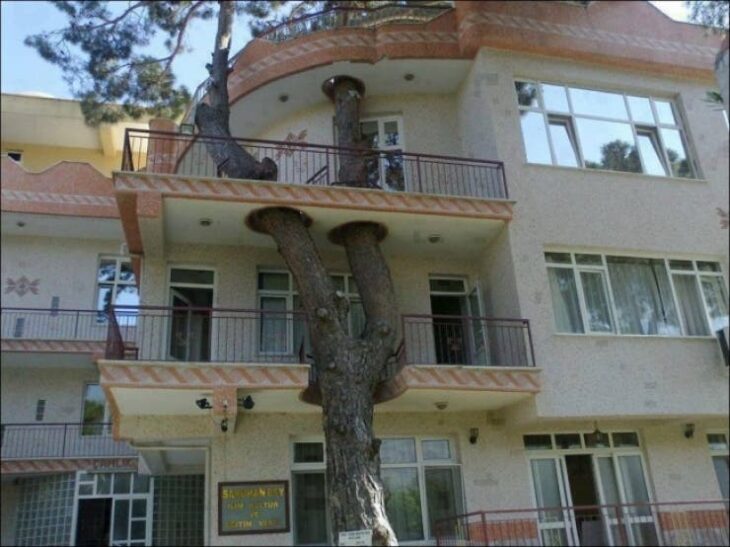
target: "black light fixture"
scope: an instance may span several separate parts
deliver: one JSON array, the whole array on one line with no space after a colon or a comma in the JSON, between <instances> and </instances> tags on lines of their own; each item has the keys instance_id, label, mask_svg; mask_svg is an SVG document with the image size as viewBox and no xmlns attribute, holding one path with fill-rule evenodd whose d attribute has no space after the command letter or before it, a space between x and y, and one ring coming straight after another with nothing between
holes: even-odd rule
<instances>
[{"instance_id":1,"label":"black light fixture","mask_svg":"<svg viewBox=\"0 0 730 547\"><path fill-rule=\"evenodd\" d=\"M228 418L224 418L221 422L220 425L221 431L224 433L228 431Z\"/></svg>"},{"instance_id":2,"label":"black light fixture","mask_svg":"<svg viewBox=\"0 0 730 547\"><path fill-rule=\"evenodd\" d=\"M684 425L684 434L685 438L690 439L694 437L695 429L695 424L693 423L688 423Z\"/></svg>"},{"instance_id":3,"label":"black light fixture","mask_svg":"<svg viewBox=\"0 0 730 547\"><path fill-rule=\"evenodd\" d=\"M289 95L285 93L279 95L278 100L283 103L287 102L289 99Z\"/></svg>"},{"instance_id":4,"label":"black light fixture","mask_svg":"<svg viewBox=\"0 0 730 547\"><path fill-rule=\"evenodd\" d=\"M479 428L470 428L470 432L469 441L471 445L476 444L479 436Z\"/></svg>"},{"instance_id":5,"label":"black light fixture","mask_svg":"<svg viewBox=\"0 0 730 547\"><path fill-rule=\"evenodd\" d=\"M195 401L196 406L200 409L203 410L207 409L211 409L212 407L211 403L209 402L207 398L202 398Z\"/></svg>"},{"instance_id":6,"label":"black light fixture","mask_svg":"<svg viewBox=\"0 0 730 547\"><path fill-rule=\"evenodd\" d=\"M411 73L406 73L404 76L404 80L408 81L412 81L415 79L415 75Z\"/></svg>"},{"instance_id":7,"label":"black light fixture","mask_svg":"<svg viewBox=\"0 0 730 547\"><path fill-rule=\"evenodd\" d=\"M255 404L254 400L253 399L249 394L248 396L244 397L238 399L238 405L243 408L247 410L250 410L254 408Z\"/></svg>"}]
</instances>

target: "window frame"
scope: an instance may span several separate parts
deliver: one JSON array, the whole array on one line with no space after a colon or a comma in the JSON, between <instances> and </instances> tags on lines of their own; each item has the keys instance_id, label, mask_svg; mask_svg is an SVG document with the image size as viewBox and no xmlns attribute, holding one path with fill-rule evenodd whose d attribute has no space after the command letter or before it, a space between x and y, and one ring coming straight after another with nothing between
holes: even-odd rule
<instances>
[{"instance_id":1,"label":"window frame","mask_svg":"<svg viewBox=\"0 0 730 547\"><path fill-rule=\"evenodd\" d=\"M529 78L514 77L512 81L512 96L518 112L533 112L542 115L551 159L551 164L532 162L528 160L527 144L521 127L522 140L525 163L532 165L546 165L603 172L607 171L615 173L638 174L655 177L676 178L687 180L700 180L700 171L687 134L684 121L677 103L677 97L669 98L642 92L633 93L621 90L608 89L574 83L565 83ZM576 128L575 118L582 118L590 120L625 124L630 127L634 140L633 144L638 156L642 171L637 172L586 167L585 157ZM620 95L627 113L627 119L620 119L588 114L575 113L570 88ZM567 121L568 133L576 155L577 167L558 164L550 129L550 118ZM690 177L679 177L674 175L660 129L670 129L677 130L684 147L690 172ZM638 140L638 133L649 128L653 129L659 149L659 159L665 172L662 176L646 172L646 164ZM547 109L543 94L543 84L562 88L567 99L568 112ZM635 120L628 100L628 96L648 99L655 125L645 121ZM515 90L518 82L535 86L537 106L521 105ZM676 124L660 122L655 103L657 101L669 103Z\"/></svg>"},{"instance_id":2,"label":"window frame","mask_svg":"<svg viewBox=\"0 0 730 547\"><path fill-rule=\"evenodd\" d=\"M583 326L583 332L564 332L555 330L556 334L569 335L657 337L683 337L695 339L714 339L714 333L712 329L712 320L701 281L703 276L721 279L726 296L729 292L722 264L719 260L657 256L630 253L556 249L555 247L543 250L546 268L560 268L572 270L576 287ZM659 260L663 263L671 292L681 334L643 334L622 332L616 318L618 316L611 277L607 265L607 257L625 257L650 260ZM601 272L604 277L606 294L612 326L611 332L595 331L590 330L589 316L580 274L582 271L593 272ZM684 275L693 276L703 308L707 335L695 335L687 334L687 329L674 282L673 275ZM578 264L575 256L582 254L596 255L601 257L601 266ZM570 263L550 262L545 255L549 253L570 255ZM692 270L673 269L669 263L674 260L691 262ZM697 265L698 262L708 262L718 265L717 271L701 271ZM557 328L553 310L553 325ZM548 291L552 294L548 279Z\"/></svg>"},{"instance_id":3,"label":"window frame","mask_svg":"<svg viewBox=\"0 0 730 547\"><path fill-rule=\"evenodd\" d=\"M718 485L718 489L721 489L720 480L716 472L714 462L714 457L719 457L730 458L730 433L727 431L712 429L706 431L705 438L707 444L707 448L710 458L710 463L713 469L713 474L715 475ZM709 441L709 435L722 435L725 439L725 448L713 448Z\"/></svg>"},{"instance_id":4,"label":"window frame","mask_svg":"<svg viewBox=\"0 0 730 547\"><path fill-rule=\"evenodd\" d=\"M106 394L98 381L85 381L83 385L81 396L81 408L79 424L81 429L79 433L82 437L107 436L111 435L111 429L105 427L105 424L109 424L111 421L111 411L109 403L107 399ZM87 392L90 386L99 386L100 389L104 398L104 405L102 421L100 425L101 429L99 433L85 433L84 428L88 426L94 426L93 422L86 423L84 420L87 397Z\"/></svg>"},{"instance_id":5,"label":"window frame","mask_svg":"<svg viewBox=\"0 0 730 547\"><path fill-rule=\"evenodd\" d=\"M97 312L97 323L105 323L107 319L104 309L99 309L99 302L100 290L102 286L111 286L112 293L111 300L111 305L113 306L118 287L135 287L137 294L138 302L141 302L140 292L137 277L133 270L131 257L120 255L99 255L96 265L94 298L93 307ZM99 281L99 270L103 261L115 261L114 279L110 281ZM122 263L128 263L133 273L133 281L125 281L120 279L121 267Z\"/></svg>"}]
</instances>

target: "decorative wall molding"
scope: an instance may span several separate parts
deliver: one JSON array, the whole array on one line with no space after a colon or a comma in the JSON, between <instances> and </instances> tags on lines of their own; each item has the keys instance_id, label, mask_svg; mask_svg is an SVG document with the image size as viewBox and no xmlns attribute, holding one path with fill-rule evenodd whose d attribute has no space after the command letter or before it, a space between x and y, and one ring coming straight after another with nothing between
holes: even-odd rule
<instances>
[{"instance_id":1,"label":"decorative wall molding","mask_svg":"<svg viewBox=\"0 0 730 547\"><path fill-rule=\"evenodd\" d=\"M37 459L15 460L3 460L0 464L0 471L3 475L8 474L56 473L71 472L80 470L89 471L112 470L137 470L137 457L128 457L126 458L95 458L89 459L85 458L71 459Z\"/></svg>"},{"instance_id":2,"label":"decorative wall molding","mask_svg":"<svg viewBox=\"0 0 730 547\"><path fill-rule=\"evenodd\" d=\"M22 297L29 292L35 295L37 295L39 291L38 285L40 284L40 279L36 279L32 281L23 275L20 278L14 279L8 277L6 280L6 284L4 293L7 294L15 293L20 297Z\"/></svg>"},{"instance_id":3,"label":"decorative wall molding","mask_svg":"<svg viewBox=\"0 0 730 547\"><path fill-rule=\"evenodd\" d=\"M106 341L91 341L57 340L19 339L3 338L0 342L0 350L3 352L27 352L50 353L81 353L95 355L104 355L106 346Z\"/></svg>"}]
</instances>

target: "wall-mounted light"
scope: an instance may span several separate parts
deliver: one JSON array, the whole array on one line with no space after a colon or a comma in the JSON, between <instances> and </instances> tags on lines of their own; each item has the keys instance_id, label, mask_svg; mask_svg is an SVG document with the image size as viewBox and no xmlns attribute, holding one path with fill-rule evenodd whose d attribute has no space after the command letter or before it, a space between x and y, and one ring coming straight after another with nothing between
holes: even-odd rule
<instances>
[{"instance_id":1,"label":"wall-mounted light","mask_svg":"<svg viewBox=\"0 0 730 547\"><path fill-rule=\"evenodd\" d=\"M17 221L16 224L17 227L22 228L26 226L26 223L23 221Z\"/></svg>"},{"instance_id":2,"label":"wall-mounted light","mask_svg":"<svg viewBox=\"0 0 730 547\"><path fill-rule=\"evenodd\" d=\"M179 126L179 133L187 135L192 135L194 134L195 126L196 125L188 123L184 123Z\"/></svg>"},{"instance_id":3,"label":"wall-mounted light","mask_svg":"<svg viewBox=\"0 0 730 547\"><path fill-rule=\"evenodd\" d=\"M444 410L448 407L448 403L444 401L442 402L438 402L434 403L435 407L439 410Z\"/></svg>"},{"instance_id":4,"label":"wall-mounted light","mask_svg":"<svg viewBox=\"0 0 730 547\"><path fill-rule=\"evenodd\" d=\"M220 425L221 431L224 433L228 431L228 418L224 418L221 422Z\"/></svg>"},{"instance_id":5,"label":"wall-mounted light","mask_svg":"<svg viewBox=\"0 0 730 547\"><path fill-rule=\"evenodd\" d=\"M200 219L199 220L199 225L203 227L208 227L212 225L213 221L212 219L208 218L202 218Z\"/></svg>"},{"instance_id":6,"label":"wall-mounted light","mask_svg":"<svg viewBox=\"0 0 730 547\"><path fill-rule=\"evenodd\" d=\"M195 401L196 406L200 409L203 410L207 409L211 409L212 407L211 403L209 402L207 398L202 398Z\"/></svg>"},{"instance_id":7,"label":"wall-mounted light","mask_svg":"<svg viewBox=\"0 0 730 547\"><path fill-rule=\"evenodd\" d=\"M278 100L283 103L287 102L289 99L289 95L285 93L280 95L279 94Z\"/></svg>"},{"instance_id":8,"label":"wall-mounted light","mask_svg":"<svg viewBox=\"0 0 730 547\"><path fill-rule=\"evenodd\" d=\"M469 440L470 444L476 444L479 436L479 428L470 428L469 433Z\"/></svg>"},{"instance_id":9,"label":"wall-mounted light","mask_svg":"<svg viewBox=\"0 0 730 547\"><path fill-rule=\"evenodd\" d=\"M250 410L254 408L255 404L254 400L253 399L249 394L248 396L244 397L238 399L238 406L239 406L247 410Z\"/></svg>"},{"instance_id":10,"label":"wall-mounted light","mask_svg":"<svg viewBox=\"0 0 730 547\"><path fill-rule=\"evenodd\" d=\"M685 438L690 439L694 437L695 429L695 424L693 423L688 423L684 425L684 434Z\"/></svg>"},{"instance_id":11,"label":"wall-mounted light","mask_svg":"<svg viewBox=\"0 0 730 547\"><path fill-rule=\"evenodd\" d=\"M408 81L412 81L415 79L415 75L411 73L406 73L404 76L404 80Z\"/></svg>"},{"instance_id":12,"label":"wall-mounted light","mask_svg":"<svg viewBox=\"0 0 730 547\"><path fill-rule=\"evenodd\" d=\"M441 242L442 236L439 234L429 234L428 239L429 243L434 244Z\"/></svg>"}]
</instances>

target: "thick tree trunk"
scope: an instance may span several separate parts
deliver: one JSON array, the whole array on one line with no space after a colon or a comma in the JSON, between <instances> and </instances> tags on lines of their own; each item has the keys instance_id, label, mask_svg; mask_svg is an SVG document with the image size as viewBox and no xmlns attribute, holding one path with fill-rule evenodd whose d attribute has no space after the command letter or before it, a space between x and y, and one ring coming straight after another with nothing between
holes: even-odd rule
<instances>
[{"instance_id":1,"label":"thick tree trunk","mask_svg":"<svg viewBox=\"0 0 730 547\"><path fill-rule=\"evenodd\" d=\"M228 79L228 61L235 8L234 2L221 1L215 45L211 63L208 67L211 79L211 84L209 89L210 105L202 103L196 107L195 122L202 135L214 137L205 141L206 148L216 163L218 170L218 176L227 176L233 178L264 180L276 180L278 172L276 163L268 157L259 161L235 142L231 135L229 123L230 112L227 87Z\"/></svg>"},{"instance_id":2,"label":"thick tree trunk","mask_svg":"<svg viewBox=\"0 0 730 547\"><path fill-rule=\"evenodd\" d=\"M335 122L338 147L358 150L342 151L338 157L339 161L338 182L346 186L364 187L368 185L365 144L362 137L359 114L361 94L364 88L360 82L350 77L339 76L334 78L332 86L332 97L335 108Z\"/></svg>"}]
</instances>

